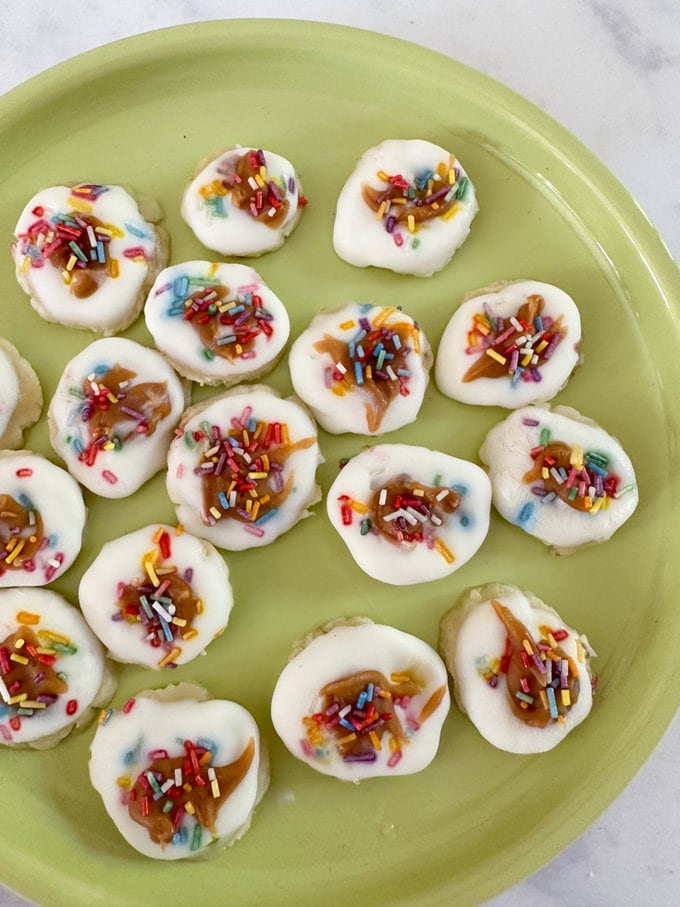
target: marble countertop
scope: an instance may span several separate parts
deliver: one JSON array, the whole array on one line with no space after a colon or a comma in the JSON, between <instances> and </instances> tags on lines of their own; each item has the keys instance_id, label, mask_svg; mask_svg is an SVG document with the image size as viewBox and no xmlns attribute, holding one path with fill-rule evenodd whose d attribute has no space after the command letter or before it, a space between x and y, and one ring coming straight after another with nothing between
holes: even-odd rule
<instances>
[{"instance_id":1,"label":"marble countertop","mask_svg":"<svg viewBox=\"0 0 680 907\"><path fill-rule=\"evenodd\" d=\"M419 5L403 0L347 0L333 4L317 0L261 0L257 5L243 0L165 0L141 5L135 0L118 0L117 4L63 0L57 4L37 1L28 8L17 0L5 0L0 7L0 94L62 60L112 40L156 28L188 22L229 17L280 17L317 20L356 26L410 40L460 60L509 86L552 115L598 155L635 197L676 259L680 260L680 120L675 109L680 82L680 5L670 0L571 0L527 0L520 4L499 0L420 0ZM680 843L680 819L673 805L680 801L680 721L677 717L656 750L622 795L585 833L543 869L488 903L487 907L556 907L564 904L603 907L680 902L680 875L677 859ZM19 907L27 902L0 887L0 907Z\"/></svg>"}]
</instances>

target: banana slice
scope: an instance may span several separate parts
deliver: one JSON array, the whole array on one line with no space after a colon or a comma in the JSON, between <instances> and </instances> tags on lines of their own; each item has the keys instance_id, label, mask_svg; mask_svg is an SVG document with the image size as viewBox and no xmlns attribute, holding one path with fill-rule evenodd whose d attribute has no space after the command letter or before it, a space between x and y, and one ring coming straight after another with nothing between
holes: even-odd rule
<instances>
[{"instance_id":1,"label":"banana slice","mask_svg":"<svg viewBox=\"0 0 680 907\"><path fill-rule=\"evenodd\" d=\"M16 348L8 341L0 337L0 449L15 449L23 445L23 432L37 421L41 413L43 398L39 379L29 362L21 356Z\"/></svg>"}]
</instances>

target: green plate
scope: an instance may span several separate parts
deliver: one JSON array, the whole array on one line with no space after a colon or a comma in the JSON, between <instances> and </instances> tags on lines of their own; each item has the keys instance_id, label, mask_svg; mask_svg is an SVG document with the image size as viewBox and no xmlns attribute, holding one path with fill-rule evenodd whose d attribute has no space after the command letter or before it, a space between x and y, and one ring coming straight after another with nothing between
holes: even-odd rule
<instances>
[{"instance_id":1,"label":"green plate","mask_svg":"<svg viewBox=\"0 0 680 907\"><path fill-rule=\"evenodd\" d=\"M1 230L6 246L23 204L37 189L64 181L124 182L161 200L172 239L172 262L206 255L178 216L180 193L200 159L233 143L265 146L293 160L311 202L298 228L282 249L259 260L256 268L290 308L294 336L318 309L351 299L398 304L419 320L434 347L464 292L500 279L530 277L558 284L575 297L583 316L585 361L558 399L599 421L623 442L639 473L640 508L610 543L561 559L494 514L488 539L475 558L447 580L404 589L384 586L362 574L325 518L323 507L270 548L227 555L237 601L229 628L203 658L168 675L127 667L121 671L115 706L141 688L197 678L217 697L234 698L255 713L272 756L272 784L245 839L206 862L171 864L143 859L120 838L88 781L87 762L91 729L45 753L1 752L0 876L6 885L50 905L159 904L219 898L221 904L393 903L418 905L479 903L537 868L586 828L623 788L656 744L679 704L675 665L680 637L680 560L666 555L677 539L680 409L678 272L657 236L623 187L575 139L529 103L477 73L427 50L370 33L311 23L254 20L213 22L156 32L113 44L63 64L16 89L0 101ZM599 653L600 690L591 717L551 753L527 758L496 751L454 710L446 722L438 758L420 775L348 785L317 774L289 755L272 731L269 698L292 641L314 626L341 615L364 614L436 642L440 616L465 587L495 579L532 589L589 638ZM368 146L397 137L425 137L456 152L476 184L481 207L469 239L449 266L430 280L352 268L337 258L330 245L335 199L356 160ZM48 400L65 363L93 337L40 320L15 282L8 251L1 267L0 330L35 364ZM444 398L431 383L418 422L384 439L422 444L474 460L486 431L505 414L498 409L467 407ZM75 566L54 587L73 599L80 576L104 539L174 515L160 474L128 501L108 502L86 495L90 513L86 544ZM336 473L338 460L363 448L365 438L321 435L324 491ZM27 446L51 455L44 421L30 433ZM271 385L291 391L285 361L272 374ZM126 335L151 343L141 320Z\"/></svg>"}]
</instances>

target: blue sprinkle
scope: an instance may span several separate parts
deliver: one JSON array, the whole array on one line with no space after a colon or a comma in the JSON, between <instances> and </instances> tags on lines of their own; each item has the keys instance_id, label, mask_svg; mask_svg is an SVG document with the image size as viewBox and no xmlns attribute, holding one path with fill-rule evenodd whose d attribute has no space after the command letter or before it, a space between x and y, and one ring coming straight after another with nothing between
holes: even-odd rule
<instances>
[{"instance_id":1,"label":"blue sprinkle","mask_svg":"<svg viewBox=\"0 0 680 907\"><path fill-rule=\"evenodd\" d=\"M355 358L355 345L353 341L351 341L348 346L348 350L350 358L353 359Z\"/></svg>"},{"instance_id":2,"label":"blue sprinkle","mask_svg":"<svg viewBox=\"0 0 680 907\"><path fill-rule=\"evenodd\" d=\"M239 446L239 444L238 440L230 435L229 436L228 434L227 439L231 446L235 448Z\"/></svg>"},{"instance_id":3,"label":"blue sprinkle","mask_svg":"<svg viewBox=\"0 0 680 907\"><path fill-rule=\"evenodd\" d=\"M183 299L188 293L190 286L188 275L182 275L174 279L173 286L173 291L176 297Z\"/></svg>"},{"instance_id":4,"label":"blue sprinkle","mask_svg":"<svg viewBox=\"0 0 680 907\"><path fill-rule=\"evenodd\" d=\"M534 319L534 326L536 331L544 331L542 319L540 315L537 315Z\"/></svg>"},{"instance_id":5,"label":"blue sprinkle","mask_svg":"<svg viewBox=\"0 0 680 907\"><path fill-rule=\"evenodd\" d=\"M521 366L518 366L512 376L511 381L511 386L516 387L519 383L522 374L524 370Z\"/></svg>"},{"instance_id":6,"label":"blue sprinkle","mask_svg":"<svg viewBox=\"0 0 680 907\"><path fill-rule=\"evenodd\" d=\"M601 467L592 461L588 460L588 466L591 471L597 475L601 477L607 477L607 470Z\"/></svg>"},{"instance_id":7,"label":"blue sprinkle","mask_svg":"<svg viewBox=\"0 0 680 907\"><path fill-rule=\"evenodd\" d=\"M248 431L252 433L256 430L257 426L257 419L253 417L252 417L248 423Z\"/></svg>"},{"instance_id":8,"label":"blue sprinkle","mask_svg":"<svg viewBox=\"0 0 680 907\"><path fill-rule=\"evenodd\" d=\"M531 502L526 502L519 514L519 522L522 523L526 522L530 519L533 514L534 506Z\"/></svg>"},{"instance_id":9,"label":"blue sprinkle","mask_svg":"<svg viewBox=\"0 0 680 907\"><path fill-rule=\"evenodd\" d=\"M264 514L255 521L255 524L259 526L275 516L277 512L278 508L272 508L264 513Z\"/></svg>"},{"instance_id":10,"label":"blue sprinkle","mask_svg":"<svg viewBox=\"0 0 680 907\"><path fill-rule=\"evenodd\" d=\"M360 344L362 340L366 337L367 333L365 329L361 329L357 335L353 339L353 343L356 345Z\"/></svg>"},{"instance_id":11,"label":"blue sprinkle","mask_svg":"<svg viewBox=\"0 0 680 907\"><path fill-rule=\"evenodd\" d=\"M469 516L467 515L462 515L459 520L460 524L463 528L466 528L470 526L471 521Z\"/></svg>"},{"instance_id":12,"label":"blue sprinkle","mask_svg":"<svg viewBox=\"0 0 680 907\"><path fill-rule=\"evenodd\" d=\"M553 686L548 686L546 689L550 713L551 718L556 719L558 718L558 711L555 696L555 692Z\"/></svg>"},{"instance_id":13,"label":"blue sprinkle","mask_svg":"<svg viewBox=\"0 0 680 907\"><path fill-rule=\"evenodd\" d=\"M198 746L202 747L210 751L214 755L217 751L218 748L217 745L214 741L207 738L199 738L197 741Z\"/></svg>"},{"instance_id":14,"label":"blue sprinkle","mask_svg":"<svg viewBox=\"0 0 680 907\"><path fill-rule=\"evenodd\" d=\"M246 309L244 305L239 305L229 310L229 316L233 316L242 312Z\"/></svg>"},{"instance_id":15,"label":"blue sprinkle","mask_svg":"<svg viewBox=\"0 0 680 907\"><path fill-rule=\"evenodd\" d=\"M400 369L397 369L397 375L403 376L407 377L411 375L411 371L407 369L402 368L398 368Z\"/></svg>"},{"instance_id":16,"label":"blue sprinkle","mask_svg":"<svg viewBox=\"0 0 680 907\"><path fill-rule=\"evenodd\" d=\"M542 498L542 503L549 503L554 500L555 500L557 496L555 492L551 491Z\"/></svg>"},{"instance_id":17,"label":"blue sprinkle","mask_svg":"<svg viewBox=\"0 0 680 907\"><path fill-rule=\"evenodd\" d=\"M24 493L21 493L18 497L19 503L27 510L32 511L36 510L30 498Z\"/></svg>"},{"instance_id":18,"label":"blue sprinkle","mask_svg":"<svg viewBox=\"0 0 680 907\"><path fill-rule=\"evenodd\" d=\"M227 499L224 491L220 491L218 494L218 498L221 505L224 510L229 509L229 503Z\"/></svg>"},{"instance_id":19,"label":"blue sprinkle","mask_svg":"<svg viewBox=\"0 0 680 907\"><path fill-rule=\"evenodd\" d=\"M126 230L134 236L140 238L146 238L148 234L137 226L129 223L124 224Z\"/></svg>"},{"instance_id":20,"label":"blue sprinkle","mask_svg":"<svg viewBox=\"0 0 680 907\"><path fill-rule=\"evenodd\" d=\"M380 353L383 349L383 343L379 342L374 348L372 355L376 358L378 358Z\"/></svg>"},{"instance_id":21,"label":"blue sprinkle","mask_svg":"<svg viewBox=\"0 0 680 907\"><path fill-rule=\"evenodd\" d=\"M366 314L368 312L373 308L373 304L363 304L359 306L359 310L362 314Z\"/></svg>"},{"instance_id":22,"label":"blue sprinkle","mask_svg":"<svg viewBox=\"0 0 680 907\"><path fill-rule=\"evenodd\" d=\"M93 371L95 375L101 375L105 374L111 370L111 366L107 364L101 363L94 367Z\"/></svg>"},{"instance_id":23,"label":"blue sprinkle","mask_svg":"<svg viewBox=\"0 0 680 907\"><path fill-rule=\"evenodd\" d=\"M363 359L365 355L365 353L362 345L359 343L356 348L356 352L357 358Z\"/></svg>"},{"instance_id":24,"label":"blue sprinkle","mask_svg":"<svg viewBox=\"0 0 680 907\"><path fill-rule=\"evenodd\" d=\"M348 729L354 733L355 729L351 723L344 718L340 718L339 722L342 726Z\"/></svg>"},{"instance_id":25,"label":"blue sprinkle","mask_svg":"<svg viewBox=\"0 0 680 907\"><path fill-rule=\"evenodd\" d=\"M357 708L362 709L366 702L367 696L366 691L362 691L359 696L357 700Z\"/></svg>"},{"instance_id":26,"label":"blue sprinkle","mask_svg":"<svg viewBox=\"0 0 680 907\"><path fill-rule=\"evenodd\" d=\"M106 260L104 246L103 242L99 241L97 244L97 259L99 263L104 264Z\"/></svg>"},{"instance_id":27,"label":"blue sprinkle","mask_svg":"<svg viewBox=\"0 0 680 907\"><path fill-rule=\"evenodd\" d=\"M366 695L367 701L372 701L374 693L375 688L373 683L369 683L367 686Z\"/></svg>"},{"instance_id":28,"label":"blue sprinkle","mask_svg":"<svg viewBox=\"0 0 680 907\"><path fill-rule=\"evenodd\" d=\"M449 487L462 497L466 496L468 492L468 487L461 484L453 484Z\"/></svg>"},{"instance_id":29,"label":"blue sprinkle","mask_svg":"<svg viewBox=\"0 0 680 907\"><path fill-rule=\"evenodd\" d=\"M236 335L230 334L231 335L224 336L216 340L216 345L222 346L236 341Z\"/></svg>"},{"instance_id":30,"label":"blue sprinkle","mask_svg":"<svg viewBox=\"0 0 680 907\"><path fill-rule=\"evenodd\" d=\"M395 349L398 350L401 348L401 341L399 336L396 332L392 338L392 342Z\"/></svg>"},{"instance_id":31,"label":"blue sprinkle","mask_svg":"<svg viewBox=\"0 0 680 907\"><path fill-rule=\"evenodd\" d=\"M355 361L354 366L355 373L355 377L357 385L363 385L364 381L362 371L362 367L360 361Z\"/></svg>"}]
</instances>

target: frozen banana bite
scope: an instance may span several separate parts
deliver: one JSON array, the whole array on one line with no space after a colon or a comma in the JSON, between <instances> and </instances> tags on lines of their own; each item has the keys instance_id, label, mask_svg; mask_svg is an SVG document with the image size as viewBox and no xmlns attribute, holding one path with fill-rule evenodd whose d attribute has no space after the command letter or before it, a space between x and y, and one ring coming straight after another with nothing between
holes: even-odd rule
<instances>
[{"instance_id":1,"label":"frozen banana bite","mask_svg":"<svg viewBox=\"0 0 680 907\"><path fill-rule=\"evenodd\" d=\"M39 419L42 407L42 392L38 377L30 364L9 341L0 336L0 449L15 449L23 445L23 432Z\"/></svg>"},{"instance_id":2,"label":"frozen banana bite","mask_svg":"<svg viewBox=\"0 0 680 907\"><path fill-rule=\"evenodd\" d=\"M326 504L329 518L359 567L376 580L397 585L407 585L435 580L449 575L466 563L481 546L488 532L491 495L490 483L484 471L473 463L422 447L400 444L386 444L367 448L351 459L341 470L328 492Z\"/></svg>"},{"instance_id":3,"label":"frozen banana bite","mask_svg":"<svg viewBox=\"0 0 680 907\"><path fill-rule=\"evenodd\" d=\"M208 542L166 525L152 524L106 543L82 577L79 589L80 607L87 622L115 660L157 669L185 664L204 652L209 643L223 632L228 622L233 600L228 567L219 552Z\"/></svg>"},{"instance_id":4,"label":"frozen banana bite","mask_svg":"<svg viewBox=\"0 0 680 907\"><path fill-rule=\"evenodd\" d=\"M266 385L235 388L187 410L168 453L167 492L176 509L178 522L195 535L207 539L220 548L239 550L269 544L309 514L308 508L320 500L321 494L315 478L317 465L322 462L315 423L304 408L292 398L284 399Z\"/></svg>"},{"instance_id":5,"label":"frozen banana bite","mask_svg":"<svg viewBox=\"0 0 680 907\"><path fill-rule=\"evenodd\" d=\"M103 338L89 345L69 362L60 379L48 410L51 445L65 462L70 473L84 486L102 497L121 498L132 494L164 465L169 444L185 405L185 390L179 378L160 353L125 338Z\"/></svg>"},{"instance_id":6,"label":"frozen banana bite","mask_svg":"<svg viewBox=\"0 0 680 907\"><path fill-rule=\"evenodd\" d=\"M442 725L450 706L446 669L438 654L422 640L390 626L375 624L363 617L333 622L311 633L294 651L277 682L272 699L271 712L274 728L292 754L315 770L343 781L356 782L374 777L411 774L421 771L431 763L437 752Z\"/></svg>"},{"instance_id":7,"label":"frozen banana bite","mask_svg":"<svg viewBox=\"0 0 680 907\"><path fill-rule=\"evenodd\" d=\"M635 511L638 501L638 489L633 465L619 442L593 421L568 407L536 407L517 409L489 432L480 451L480 458L487 467L493 490L493 505L504 518L554 549L558 554L568 554L583 545L607 541Z\"/></svg>"},{"instance_id":8,"label":"frozen banana bite","mask_svg":"<svg viewBox=\"0 0 680 907\"><path fill-rule=\"evenodd\" d=\"M158 205L150 199L137 200L122 186L82 183L72 186L56 186L42 190L28 202L17 223L12 249L18 281L31 298L31 303L38 313L48 321L110 335L130 325L141 311L147 292L167 260L168 236L157 224L162 216Z\"/></svg>"},{"instance_id":9,"label":"frozen banana bite","mask_svg":"<svg viewBox=\"0 0 680 907\"><path fill-rule=\"evenodd\" d=\"M422 404L433 359L429 343L419 326L412 318L396 308L352 302L337 310L318 314L294 343L289 354L289 367L295 392L312 409L319 424L330 433L354 432L359 434L376 435L394 430L415 421Z\"/></svg>"},{"instance_id":10,"label":"frozen banana bite","mask_svg":"<svg viewBox=\"0 0 680 907\"><path fill-rule=\"evenodd\" d=\"M86 510L79 485L68 473L38 454L27 451L18 452L0 451L0 586L42 586L60 577L73 563L80 552L86 517Z\"/></svg>"},{"instance_id":11,"label":"frozen banana bite","mask_svg":"<svg viewBox=\"0 0 680 907\"><path fill-rule=\"evenodd\" d=\"M269 783L268 760L261 746L258 726L248 711L234 701L211 699L203 688L195 684L182 684L159 690L142 692L127 701L120 710L105 710L91 745L90 780L102 798L105 809L126 841L143 855L162 860L193 858L231 845L248 831L254 811Z\"/></svg>"},{"instance_id":12,"label":"frozen banana bite","mask_svg":"<svg viewBox=\"0 0 680 907\"><path fill-rule=\"evenodd\" d=\"M26 746L40 749L54 746L75 727L94 717L93 706L101 707L112 694L114 684L105 663L103 649L77 610L58 594L48 590L0 589L0 744L11 746Z\"/></svg>"},{"instance_id":13,"label":"frozen banana bite","mask_svg":"<svg viewBox=\"0 0 680 907\"><path fill-rule=\"evenodd\" d=\"M440 647L454 683L454 695L459 706L486 740L499 749L518 754L541 753L551 749L588 716L591 709L595 676L591 675L590 660L594 654L586 638L566 625L555 611L531 593L510 586L493 583L467 591L452 610L444 616L441 626Z\"/></svg>"},{"instance_id":14,"label":"frozen banana bite","mask_svg":"<svg viewBox=\"0 0 680 907\"><path fill-rule=\"evenodd\" d=\"M502 284L469 294L451 318L443 334L437 354L435 378L439 391L463 403L513 409L533 403L546 402L556 395L566 383L580 360L581 325L579 312L570 295L555 286L530 279Z\"/></svg>"},{"instance_id":15,"label":"frozen banana bite","mask_svg":"<svg viewBox=\"0 0 680 907\"><path fill-rule=\"evenodd\" d=\"M221 153L203 166L184 192L181 208L181 215L195 235L204 246L225 256L256 256L277 249L297 225L307 201L303 196L299 178L292 164L283 157L270 151L238 146Z\"/></svg>"},{"instance_id":16,"label":"frozen banana bite","mask_svg":"<svg viewBox=\"0 0 680 907\"><path fill-rule=\"evenodd\" d=\"M388 140L365 152L338 197L333 236L334 251L344 260L359 267L375 266L403 274L430 276L443 268L466 239L478 207L472 182L454 154L435 144L422 140Z\"/></svg>"},{"instance_id":17,"label":"frozen banana bite","mask_svg":"<svg viewBox=\"0 0 680 907\"><path fill-rule=\"evenodd\" d=\"M190 261L165 269L158 277L145 304L145 320L156 346L179 373L201 384L230 386L243 380L254 379L273 369L282 352L290 334L290 323L286 307L252 268L238 264L220 264L203 261Z\"/></svg>"}]
</instances>

